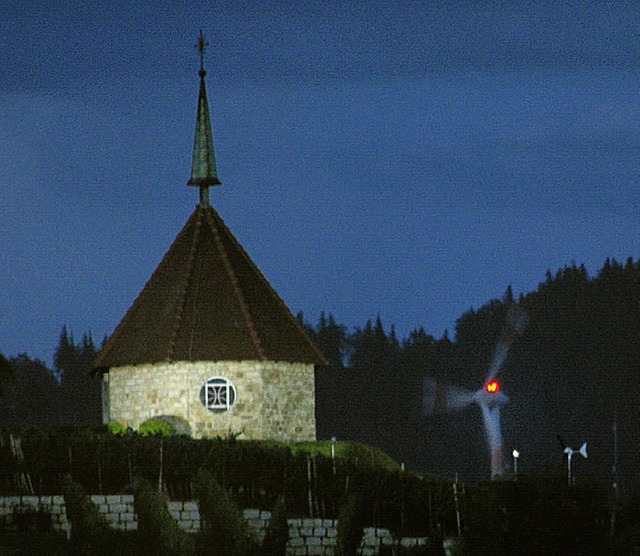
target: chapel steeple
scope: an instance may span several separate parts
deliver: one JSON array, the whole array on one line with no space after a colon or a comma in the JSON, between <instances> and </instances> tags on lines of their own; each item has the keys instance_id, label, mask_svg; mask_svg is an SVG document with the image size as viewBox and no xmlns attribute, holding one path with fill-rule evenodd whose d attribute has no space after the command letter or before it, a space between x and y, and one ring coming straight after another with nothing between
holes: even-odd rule
<instances>
[{"instance_id":1,"label":"chapel steeple","mask_svg":"<svg viewBox=\"0 0 640 556\"><path fill-rule=\"evenodd\" d=\"M103 376L103 422L125 422L136 430L150 418L164 419L197 438L226 436L232 431L241 431L246 439L273 439L288 442L316 440L315 403L315 369L327 365L326 359L300 320L294 316L209 202L209 187L222 184L217 176L209 111L205 88L204 51L206 44L201 31L198 46L200 54L200 86L191 178L188 185L200 188L200 201L162 260L101 350L91 368Z\"/></svg>"},{"instance_id":2,"label":"chapel steeple","mask_svg":"<svg viewBox=\"0 0 640 556\"><path fill-rule=\"evenodd\" d=\"M204 56L207 43L201 30L197 46L200 56L200 83L195 134L191 177L188 182L188 186L200 187L200 206L209 206L209 187L221 185L217 171L210 117L209 106L207 98L205 82L206 71L204 69Z\"/></svg>"}]
</instances>

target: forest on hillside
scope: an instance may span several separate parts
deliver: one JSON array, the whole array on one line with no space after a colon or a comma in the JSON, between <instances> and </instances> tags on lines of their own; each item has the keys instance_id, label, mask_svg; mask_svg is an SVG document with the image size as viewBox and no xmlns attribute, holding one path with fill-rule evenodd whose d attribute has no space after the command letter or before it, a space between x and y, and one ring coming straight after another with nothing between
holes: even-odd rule
<instances>
[{"instance_id":1,"label":"forest on hillside","mask_svg":"<svg viewBox=\"0 0 640 556\"><path fill-rule=\"evenodd\" d=\"M457 321L454 336L433 337L420 327L401 339L378 318L352 329L336 321L329 312L321 315L316 325L305 322L330 364L316 373L318 439L358 440L377 446L411 469L435 476L475 481L489 478L489 461L480 414L476 406L453 415L425 416L421 410L423 377L427 376L474 389L480 388L510 306L517 302L529 316L529 325L510 351L500 376L503 390L511 401L504 409L502 421L506 453L516 447L520 452L520 472L530 474L563 470L567 463L558 437L574 448L588 441L589 459L574 458L576 476L594 478L606 485L612 484L614 462L623 493L637 488L636 470L640 464L640 384L640 263L630 259L623 263L608 259L596 274L590 277L584 266L570 265L548 275L535 291L515 298L509 286L503 298L464 313ZM88 334L78 342L63 328L52 369L25 354L0 360L1 382L0 424L5 427L100 423L100 381L86 372L99 349ZM613 423L617 414L617 442L614 450Z\"/></svg>"}]
</instances>

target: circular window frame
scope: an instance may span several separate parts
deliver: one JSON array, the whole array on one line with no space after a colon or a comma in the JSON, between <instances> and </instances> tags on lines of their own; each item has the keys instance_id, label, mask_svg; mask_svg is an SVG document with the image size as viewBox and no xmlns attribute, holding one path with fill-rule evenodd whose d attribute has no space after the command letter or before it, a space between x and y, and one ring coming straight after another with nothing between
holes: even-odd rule
<instances>
[{"instance_id":1,"label":"circular window frame","mask_svg":"<svg viewBox=\"0 0 640 556\"><path fill-rule=\"evenodd\" d=\"M215 376L208 379L201 388L200 396L200 400L205 409L215 413L225 412L229 410L237 403L238 397L237 390L234 384L227 378L220 376Z\"/></svg>"}]
</instances>

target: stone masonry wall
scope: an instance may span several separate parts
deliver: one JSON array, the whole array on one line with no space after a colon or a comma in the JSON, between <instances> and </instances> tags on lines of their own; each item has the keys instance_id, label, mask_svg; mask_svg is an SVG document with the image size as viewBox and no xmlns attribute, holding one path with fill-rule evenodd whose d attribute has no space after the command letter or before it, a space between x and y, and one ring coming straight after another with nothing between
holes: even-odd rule
<instances>
[{"instance_id":1,"label":"stone masonry wall","mask_svg":"<svg viewBox=\"0 0 640 556\"><path fill-rule=\"evenodd\" d=\"M66 532L70 530L63 495L55 496L22 496L0 497L0 527L38 527L38 519L48 518L48 522L54 530ZM289 537L287 554L291 556L335 556L337 543L337 520L323 519L289 519ZM112 527L124 530L137 530L137 519L133 509L133 495L92 495L91 499L98 507ZM171 514L187 532L196 533L200 530L200 514L196 501L168 501L168 507ZM379 553L381 547L390 545L394 542L388 529L365 528L360 553L364 556L373 556ZM252 530L262 540L271 515L270 512L256 509L244 509L244 516ZM427 544L427 538L403 538L401 544L408 547Z\"/></svg>"},{"instance_id":2,"label":"stone masonry wall","mask_svg":"<svg viewBox=\"0 0 640 556\"><path fill-rule=\"evenodd\" d=\"M192 435L197 438L220 436L227 436L229 432L242 433L244 439L270 439L286 441L304 441L315 440L315 386L313 365L299 363L246 361L228 362L181 362L111 368L104 380L109 402L102 405L109 410L105 420L124 422L136 430L147 419L163 415L179 417L189 424ZM231 381L236 388L237 398L235 403L228 411L211 412L202 405L200 397L202 388L206 381L214 377L222 377Z\"/></svg>"}]
</instances>

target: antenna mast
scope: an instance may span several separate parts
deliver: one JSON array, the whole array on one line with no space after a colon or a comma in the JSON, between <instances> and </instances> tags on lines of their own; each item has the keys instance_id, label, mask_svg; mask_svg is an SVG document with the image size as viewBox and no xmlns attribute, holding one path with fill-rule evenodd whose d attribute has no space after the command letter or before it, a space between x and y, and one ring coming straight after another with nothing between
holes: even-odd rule
<instances>
[{"instance_id":1,"label":"antenna mast","mask_svg":"<svg viewBox=\"0 0 640 556\"><path fill-rule=\"evenodd\" d=\"M618 500L619 489L618 474L618 411L617 406L614 412L614 418L612 427L613 437L613 454L612 477L612 486L614 501Z\"/></svg>"}]
</instances>

